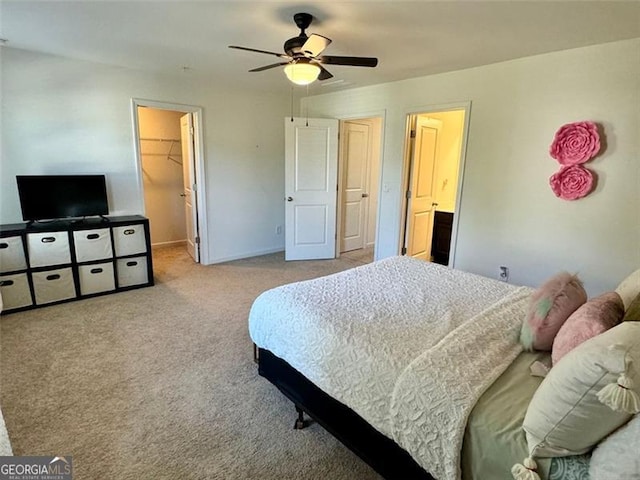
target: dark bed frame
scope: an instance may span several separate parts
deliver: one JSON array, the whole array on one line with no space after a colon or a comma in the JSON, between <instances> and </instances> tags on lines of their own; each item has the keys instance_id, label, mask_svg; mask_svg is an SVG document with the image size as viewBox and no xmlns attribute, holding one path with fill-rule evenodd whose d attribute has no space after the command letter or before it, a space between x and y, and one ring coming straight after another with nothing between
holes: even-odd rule
<instances>
[{"instance_id":1,"label":"dark bed frame","mask_svg":"<svg viewBox=\"0 0 640 480\"><path fill-rule=\"evenodd\" d=\"M352 410L324 392L286 362L265 349L258 349L254 351L258 367L259 374L271 382L288 398L294 403L298 416L294 428L304 428L303 412L323 427L387 480L434 480L434 478L418 465L412 457L395 442L379 432Z\"/></svg>"}]
</instances>

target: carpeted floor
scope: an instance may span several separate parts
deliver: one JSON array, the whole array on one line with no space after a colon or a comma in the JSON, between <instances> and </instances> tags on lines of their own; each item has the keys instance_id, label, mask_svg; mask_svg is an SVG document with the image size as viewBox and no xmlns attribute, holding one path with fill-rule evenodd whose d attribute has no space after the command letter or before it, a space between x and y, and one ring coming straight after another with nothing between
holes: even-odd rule
<instances>
[{"instance_id":1,"label":"carpeted floor","mask_svg":"<svg viewBox=\"0 0 640 480\"><path fill-rule=\"evenodd\" d=\"M0 402L15 455L73 455L75 480L98 479L295 479L352 480L381 478L315 423L301 431L294 431L295 408L273 386L257 375L247 328L247 315L253 299L263 290L282 284L336 272L371 261L371 252L359 251L343 255L339 260L284 262L281 253L210 266L195 265L181 248L168 248L154 251L155 286L0 317Z\"/></svg>"}]
</instances>

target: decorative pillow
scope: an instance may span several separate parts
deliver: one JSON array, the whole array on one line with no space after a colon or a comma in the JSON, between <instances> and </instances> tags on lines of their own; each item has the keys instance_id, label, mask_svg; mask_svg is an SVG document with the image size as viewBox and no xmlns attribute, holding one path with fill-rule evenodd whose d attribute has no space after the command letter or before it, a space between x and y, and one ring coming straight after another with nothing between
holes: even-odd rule
<instances>
[{"instance_id":1,"label":"decorative pillow","mask_svg":"<svg viewBox=\"0 0 640 480\"><path fill-rule=\"evenodd\" d=\"M640 293L635 298L630 304L627 309L624 316L623 321L640 321Z\"/></svg>"},{"instance_id":2,"label":"decorative pillow","mask_svg":"<svg viewBox=\"0 0 640 480\"><path fill-rule=\"evenodd\" d=\"M560 272L549 279L532 294L528 311L521 330L520 341L527 351L536 350L551 351L554 339L561 326L576 309L587 301L587 295L582 284L578 277L566 272Z\"/></svg>"},{"instance_id":3,"label":"decorative pillow","mask_svg":"<svg viewBox=\"0 0 640 480\"><path fill-rule=\"evenodd\" d=\"M640 269L639 269L632 273L619 284L615 290L621 297L623 301L626 310L630 305L633 300L640 292Z\"/></svg>"},{"instance_id":4,"label":"decorative pillow","mask_svg":"<svg viewBox=\"0 0 640 480\"><path fill-rule=\"evenodd\" d=\"M590 338L600 334L620 323L624 315L624 308L621 297L615 292L609 292L590 300L581 306L573 313L569 317L559 330L553 342L552 353L552 360L553 366L568 352Z\"/></svg>"},{"instance_id":5,"label":"decorative pillow","mask_svg":"<svg viewBox=\"0 0 640 480\"><path fill-rule=\"evenodd\" d=\"M584 342L569 352L553 367L537 389L528 407L523 424L531 457L550 457L582 454L588 451L609 434L627 422L633 414L640 412L640 401L637 390L640 379L640 322L625 322Z\"/></svg>"},{"instance_id":6,"label":"decorative pillow","mask_svg":"<svg viewBox=\"0 0 640 480\"><path fill-rule=\"evenodd\" d=\"M589 479L594 480L602 480L621 479L636 480L640 479L640 457L637 453L640 449L640 415L636 415L628 423L601 442L594 451L591 457L589 468Z\"/></svg>"}]
</instances>

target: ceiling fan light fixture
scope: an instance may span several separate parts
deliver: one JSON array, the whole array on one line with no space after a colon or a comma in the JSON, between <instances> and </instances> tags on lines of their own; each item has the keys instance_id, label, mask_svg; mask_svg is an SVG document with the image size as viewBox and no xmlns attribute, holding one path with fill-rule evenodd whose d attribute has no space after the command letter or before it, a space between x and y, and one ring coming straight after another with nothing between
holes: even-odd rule
<instances>
[{"instance_id":1,"label":"ceiling fan light fixture","mask_svg":"<svg viewBox=\"0 0 640 480\"><path fill-rule=\"evenodd\" d=\"M298 62L289 64L284 67L284 72L288 79L295 84L302 86L312 84L318 77L321 71L320 67L316 64L305 62Z\"/></svg>"}]
</instances>

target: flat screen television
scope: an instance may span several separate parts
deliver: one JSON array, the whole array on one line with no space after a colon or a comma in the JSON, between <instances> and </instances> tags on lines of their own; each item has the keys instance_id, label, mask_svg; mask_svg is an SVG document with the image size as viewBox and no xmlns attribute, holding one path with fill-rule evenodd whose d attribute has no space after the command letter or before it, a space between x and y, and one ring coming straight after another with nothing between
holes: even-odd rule
<instances>
[{"instance_id":1,"label":"flat screen television","mask_svg":"<svg viewBox=\"0 0 640 480\"><path fill-rule=\"evenodd\" d=\"M105 175L25 175L16 177L23 220L28 221L33 221L108 215L109 211L106 187Z\"/></svg>"}]
</instances>

